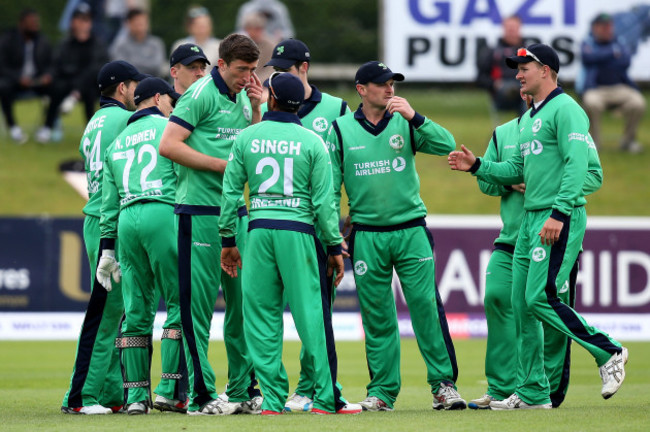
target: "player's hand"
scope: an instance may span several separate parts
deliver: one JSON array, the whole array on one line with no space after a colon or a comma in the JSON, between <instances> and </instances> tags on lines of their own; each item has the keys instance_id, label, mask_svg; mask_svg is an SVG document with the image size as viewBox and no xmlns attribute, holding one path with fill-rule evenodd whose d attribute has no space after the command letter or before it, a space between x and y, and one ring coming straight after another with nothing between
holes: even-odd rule
<instances>
[{"instance_id":1,"label":"player's hand","mask_svg":"<svg viewBox=\"0 0 650 432\"><path fill-rule=\"evenodd\" d=\"M96 277L99 283L109 292L112 290L111 276L114 281L119 283L121 279L121 271L119 263L115 259L115 254L114 250L104 249L100 258L96 272Z\"/></svg>"},{"instance_id":2,"label":"player's hand","mask_svg":"<svg viewBox=\"0 0 650 432\"><path fill-rule=\"evenodd\" d=\"M539 234L541 241L542 245L552 245L558 241L560 236L561 231L563 227L563 222L560 221L553 218L549 217L544 224Z\"/></svg>"},{"instance_id":3,"label":"player's hand","mask_svg":"<svg viewBox=\"0 0 650 432\"><path fill-rule=\"evenodd\" d=\"M512 190L523 194L525 193L526 186L525 188L525 183L520 183L522 184L511 185Z\"/></svg>"},{"instance_id":4,"label":"player's hand","mask_svg":"<svg viewBox=\"0 0 650 432\"><path fill-rule=\"evenodd\" d=\"M241 257L237 247L230 247L226 248L222 248L221 255L221 268L230 276L234 278L238 276L237 268L242 269L242 264Z\"/></svg>"},{"instance_id":5,"label":"player's hand","mask_svg":"<svg viewBox=\"0 0 650 432\"><path fill-rule=\"evenodd\" d=\"M461 145L461 151L454 151L449 154L448 158L448 162L452 170L467 171L475 164L476 158L472 152L467 148L463 145Z\"/></svg>"},{"instance_id":6,"label":"player's hand","mask_svg":"<svg viewBox=\"0 0 650 432\"><path fill-rule=\"evenodd\" d=\"M410 105L407 100L401 97L393 96L389 101L386 107L389 113L393 114L396 112L400 114L408 121L412 120L415 115L415 111Z\"/></svg>"},{"instance_id":7,"label":"player's hand","mask_svg":"<svg viewBox=\"0 0 650 432\"><path fill-rule=\"evenodd\" d=\"M337 288L343 278L344 274L344 264L342 255L330 255L328 258L328 265L327 276L332 276L335 270L336 272L336 277L334 280L334 284Z\"/></svg>"},{"instance_id":8,"label":"player's hand","mask_svg":"<svg viewBox=\"0 0 650 432\"><path fill-rule=\"evenodd\" d=\"M256 108L261 106L262 102L263 88L261 81L254 71L251 75L248 85L246 87L247 96L248 96L251 102L252 107Z\"/></svg>"},{"instance_id":9,"label":"player's hand","mask_svg":"<svg viewBox=\"0 0 650 432\"><path fill-rule=\"evenodd\" d=\"M350 237L352 230L351 216L349 214L344 221L341 234L345 241L348 241Z\"/></svg>"}]
</instances>

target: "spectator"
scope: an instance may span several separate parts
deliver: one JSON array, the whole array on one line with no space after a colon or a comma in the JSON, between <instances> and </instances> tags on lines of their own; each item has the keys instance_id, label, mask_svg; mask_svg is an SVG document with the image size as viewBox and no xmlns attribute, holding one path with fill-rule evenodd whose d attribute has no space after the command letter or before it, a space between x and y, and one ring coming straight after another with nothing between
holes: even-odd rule
<instances>
[{"instance_id":1,"label":"spectator","mask_svg":"<svg viewBox=\"0 0 650 432\"><path fill-rule=\"evenodd\" d=\"M481 87L488 89L492 98L494 106L497 110L514 110L521 114L526 111L526 106L519 94L520 85L515 77L517 71L507 67L505 61L507 57L514 56L518 48L524 46L524 41L521 35L521 20L518 16L514 15L506 18L502 21L503 35L498 41L496 47L480 52L477 63L478 72L477 84Z\"/></svg>"},{"instance_id":2,"label":"spectator","mask_svg":"<svg viewBox=\"0 0 650 432\"><path fill-rule=\"evenodd\" d=\"M73 13L71 18L69 34L60 44L55 52L52 67L52 75L53 79L50 92L50 104L47 110L45 124L37 131L36 140L41 143L48 143L52 137L52 130L65 98L69 99L65 102L83 100L85 113L87 121L93 117L98 96L96 78L101 67L108 61L107 50L105 44L92 34L92 25L91 10L87 3L80 3Z\"/></svg>"},{"instance_id":3,"label":"spectator","mask_svg":"<svg viewBox=\"0 0 650 432\"><path fill-rule=\"evenodd\" d=\"M590 131L594 140L597 145L601 144L601 138L600 130L602 113L607 109L615 108L621 111L625 120L624 132L620 142L620 149L634 154L643 150L636 138L638 128L646 108L646 102L640 91L628 76L627 71L631 62L631 53L624 43L616 37L612 17L602 12L593 19L591 27L591 33L582 44L581 51L583 69L582 74L576 84L577 92L581 94L585 108L590 120Z\"/></svg>"},{"instance_id":4,"label":"spectator","mask_svg":"<svg viewBox=\"0 0 650 432\"><path fill-rule=\"evenodd\" d=\"M248 16L252 13L258 13L262 15L266 18L266 30L274 42L286 39L293 38L295 33L287 8L283 3L277 0L250 0L242 5L238 11L236 28L238 32L243 32L244 28L244 18Z\"/></svg>"},{"instance_id":5,"label":"spectator","mask_svg":"<svg viewBox=\"0 0 650 432\"><path fill-rule=\"evenodd\" d=\"M127 15L126 22L127 32L126 37L118 39L111 45L109 52L111 60L124 60L132 64L142 73L162 77L167 75L166 54L163 41L158 37L150 34L150 24L149 15L144 9L131 9Z\"/></svg>"},{"instance_id":6,"label":"spectator","mask_svg":"<svg viewBox=\"0 0 650 432\"><path fill-rule=\"evenodd\" d=\"M219 58L219 45L221 41L213 36L213 26L212 19L207 9L202 6L191 6L188 10L186 17L186 29L188 36L184 38L180 39L173 43L171 51L172 53L181 45L189 43L197 45L203 50L209 62L207 73L216 65Z\"/></svg>"},{"instance_id":7,"label":"spectator","mask_svg":"<svg viewBox=\"0 0 650 432\"><path fill-rule=\"evenodd\" d=\"M269 78L274 69L261 67L267 64L271 59L275 44L270 40L266 31L266 18L262 15L258 13L252 13L243 18L243 26L244 34L248 35L256 44L260 51L259 63L256 72L262 82Z\"/></svg>"},{"instance_id":8,"label":"spectator","mask_svg":"<svg viewBox=\"0 0 650 432\"><path fill-rule=\"evenodd\" d=\"M13 113L13 104L16 98L22 94L32 92L38 95L46 95L53 78L50 73L50 65L52 60L50 44L40 31L40 17L35 9L26 9L21 12L17 29L9 30L0 41L0 100L12 140L20 144L24 143L28 138L20 126L16 124Z\"/></svg>"}]
</instances>

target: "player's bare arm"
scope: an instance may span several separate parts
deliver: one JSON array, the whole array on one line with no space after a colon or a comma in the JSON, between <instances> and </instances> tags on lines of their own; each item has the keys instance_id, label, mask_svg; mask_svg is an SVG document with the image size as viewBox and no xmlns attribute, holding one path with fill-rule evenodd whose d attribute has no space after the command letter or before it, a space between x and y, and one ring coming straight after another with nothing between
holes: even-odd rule
<instances>
[{"instance_id":1,"label":"player's bare arm","mask_svg":"<svg viewBox=\"0 0 650 432\"><path fill-rule=\"evenodd\" d=\"M240 254L237 247L226 247L222 249L221 256L221 268L230 276L234 278L238 276L237 268L242 269L242 263Z\"/></svg>"},{"instance_id":2,"label":"player's bare arm","mask_svg":"<svg viewBox=\"0 0 650 432\"><path fill-rule=\"evenodd\" d=\"M403 116L407 120L412 120L415 115L415 110L412 108L407 100L399 96L395 96L389 100L386 107L389 113L393 114L397 112Z\"/></svg>"},{"instance_id":3,"label":"player's bare arm","mask_svg":"<svg viewBox=\"0 0 650 432\"><path fill-rule=\"evenodd\" d=\"M476 158L472 152L468 148L461 144L461 150L451 152L448 157L448 162L452 170L467 171L475 164Z\"/></svg>"},{"instance_id":4,"label":"player's bare arm","mask_svg":"<svg viewBox=\"0 0 650 432\"><path fill-rule=\"evenodd\" d=\"M159 149L160 155L165 157L179 164L193 169L207 171L214 171L220 173L224 173L227 161L204 154L195 150L186 144L185 140L190 136L191 132L181 126L171 122L165 128L161 140Z\"/></svg>"},{"instance_id":5,"label":"player's bare arm","mask_svg":"<svg viewBox=\"0 0 650 432\"><path fill-rule=\"evenodd\" d=\"M555 219L550 216L546 221L539 234L541 241L542 245L552 245L559 240L560 233L563 227L563 222Z\"/></svg>"}]
</instances>

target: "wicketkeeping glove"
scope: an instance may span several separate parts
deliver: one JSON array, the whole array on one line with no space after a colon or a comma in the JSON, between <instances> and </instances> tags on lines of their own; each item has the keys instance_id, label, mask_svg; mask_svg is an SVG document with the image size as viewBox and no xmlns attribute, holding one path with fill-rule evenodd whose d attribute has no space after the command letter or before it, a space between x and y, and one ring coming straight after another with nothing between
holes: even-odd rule
<instances>
[{"instance_id":1,"label":"wicketkeeping glove","mask_svg":"<svg viewBox=\"0 0 650 432\"><path fill-rule=\"evenodd\" d=\"M121 278L121 271L119 263L115 259L115 254L114 250L108 249L103 249L96 272L96 277L100 284L109 292L112 290L111 277L116 282L120 282Z\"/></svg>"}]
</instances>

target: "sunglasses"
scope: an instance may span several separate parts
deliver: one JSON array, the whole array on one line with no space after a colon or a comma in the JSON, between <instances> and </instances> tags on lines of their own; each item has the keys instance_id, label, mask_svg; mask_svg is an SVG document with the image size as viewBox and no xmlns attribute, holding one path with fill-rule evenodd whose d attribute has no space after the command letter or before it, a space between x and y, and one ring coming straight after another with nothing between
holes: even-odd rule
<instances>
[{"instance_id":1,"label":"sunglasses","mask_svg":"<svg viewBox=\"0 0 650 432\"><path fill-rule=\"evenodd\" d=\"M530 57L534 60L539 63L543 66L545 66L545 65L542 61L541 62L537 56L525 48L519 48L517 52L517 56L522 57Z\"/></svg>"}]
</instances>

